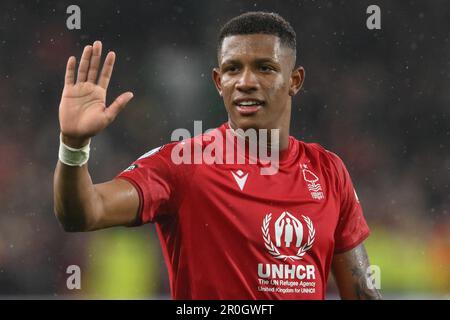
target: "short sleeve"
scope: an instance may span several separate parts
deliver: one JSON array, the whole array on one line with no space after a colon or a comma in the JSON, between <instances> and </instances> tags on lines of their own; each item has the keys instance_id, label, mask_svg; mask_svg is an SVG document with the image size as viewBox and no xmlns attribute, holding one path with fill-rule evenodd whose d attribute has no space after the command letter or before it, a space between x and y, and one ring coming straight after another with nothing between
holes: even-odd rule
<instances>
[{"instance_id":1,"label":"short sleeve","mask_svg":"<svg viewBox=\"0 0 450 320\"><path fill-rule=\"evenodd\" d=\"M134 185L139 195L140 205L137 220L135 225L139 225L147 223L155 223L161 216L170 214L172 210L176 185L175 172L176 169L170 159L170 145L166 145L154 149L148 152L135 161L126 169L117 175L115 179L125 179Z\"/></svg>"},{"instance_id":2,"label":"short sleeve","mask_svg":"<svg viewBox=\"0 0 450 320\"><path fill-rule=\"evenodd\" d=\"M340 209L338 221L335 233L335 253L341 253L350 250L362 243L370 234L370 230L364 217L362 208L355 190L350 176L346 167L341 159L336 154L329 152L331 154L337 169L339 185L340 201Z\"/></svg>"}]
</instances>

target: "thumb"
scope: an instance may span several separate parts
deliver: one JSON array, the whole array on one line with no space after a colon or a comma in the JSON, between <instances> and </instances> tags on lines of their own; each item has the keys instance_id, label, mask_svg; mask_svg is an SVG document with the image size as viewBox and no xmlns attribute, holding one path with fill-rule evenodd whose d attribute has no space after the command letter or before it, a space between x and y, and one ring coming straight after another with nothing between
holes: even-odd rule
<instances>
[{"instance_id":1,"label":"thumb","mask_svg":"<svg viewBox=\"0 0 450 320\"><path fill-rule=\"evenodd\" d=\"M116 98L114 102L107 108L106 108L105 112L109 120L112 121L115 119L118 114L133 97L133 93L131 92L125 92Z\"/></svg>"}]
</instances>

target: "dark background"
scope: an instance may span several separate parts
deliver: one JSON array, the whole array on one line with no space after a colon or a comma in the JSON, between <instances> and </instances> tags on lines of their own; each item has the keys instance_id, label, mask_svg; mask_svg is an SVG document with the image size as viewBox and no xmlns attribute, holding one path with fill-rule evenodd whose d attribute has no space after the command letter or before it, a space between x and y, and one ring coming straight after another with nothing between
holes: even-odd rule
<instances>
[{"instance_id":1,"label":"dark background","mask_svg":"<svg viewBox=\"0 0 450 320\"><path fill-rule=\"evenodd\" d=\"M2 1L0 5L0 297L31 297L168 298L167 275L153 226L134 228L117 228L85 234L65 234L53 214L52 185L59 143L58 108L67 58L74 54L79 59L83 46L97 40L103 40L104 50L115 50L117 59L108 95L109 103L121 92L132 90L136 96L110 127L93 139L89 165L92 178L96 183L110 180L144 152L169 141L172 130L182 127L193 131L193 120L203 120L203 130L215 127L226 121L227 114L211 80L211 70L216 64L216 36L222 24L242 12L260 10L277 12L289 21L297 32L298 52L297 62L307 70L304 88L293 100L292 135L307 142L317 142L341 156L350 171L372 233L366 244L372 263L380 266L382 291L387 298L448 298L450 294L450 154L449 150L450 132L449 113L450 93L450 8L446 1L168 1ZM82 269L82 289L70 291L66 287L66 267L77 264ZM68 30L66 9L71 3L81 7L81 30ZM381 30L368 30L366 8L374 3L381 8ZM336 288L330 283L329 298L336 297Z\"/></svg>"}]
</instances>

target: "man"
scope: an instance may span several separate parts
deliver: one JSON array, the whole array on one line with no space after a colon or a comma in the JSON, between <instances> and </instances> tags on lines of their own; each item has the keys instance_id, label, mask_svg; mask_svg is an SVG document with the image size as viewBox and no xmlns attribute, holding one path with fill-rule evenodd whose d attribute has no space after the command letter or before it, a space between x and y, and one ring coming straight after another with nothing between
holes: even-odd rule
<instances>
[{"instance_id":1,"label":"man","mask_svg":"<svg viewBox=\"0 0 450 320\"><path fill-rule=\"evenodd\" d=\"M227 130L265 129L279 132L279 140L267 142L280 148L278 172L264 176L259 169L266 164L259 160L254 163L175 164L173 160L174 150L185 144L200 144L203 151L208 146L206 135L187 141L175 142L153 150L142 156L113 180L99 184L92 183L87 166L90 139L108 126L133 96L131 92L122 93L107 109L105 105L106 92L115 60L114 52L108 53L98 80L101 52L100 41L84 48L75 82L75 57L69 57L59 113L61 136L59 159L55 172L54 187L55 212L66 231L89 231L115 226L130 226L155 222L169 274L172 297L176 299L324 299L330 267L333 271L342 299L380 299L380 293L370 285L368 275L369 262L362 242L370 234L348 172L339 157L316 144L307 144L289 136L292 97L301 89L304 79L304 68L295 66L296 52L295 31L283 18L274 13L250 12L230 20L221 30L217 52L219 66L213 70L214 83L223 99L229 117L228 122L213 131L213 136L225 135Z\"/></svg>"}]
</instances>

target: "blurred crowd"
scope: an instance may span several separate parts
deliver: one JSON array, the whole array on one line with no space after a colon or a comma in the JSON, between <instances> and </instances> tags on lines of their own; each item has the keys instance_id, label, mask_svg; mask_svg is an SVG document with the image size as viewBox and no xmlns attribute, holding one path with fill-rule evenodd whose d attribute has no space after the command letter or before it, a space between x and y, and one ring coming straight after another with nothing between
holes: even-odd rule
<instances>
[{"instance_id":1,"label":"blurred crowd","mask_svg":"<svg viewBox=\"0 0 450 320\"><path fill-rule=\"evenodd\" d=\"M450 93L450 10L443 0L424 1L376 1L381 10L381 30L367 30L366 25L368 1L223 1L76 1L81 9L81 30L68 30L66 25L68 1L1 1L0 10L0 297L31 297L164 298L169 296L167 274L153 226L118 228L83 234L67 234L60 227L53 213L53 172L56 165L59 141L58 111L66 60L71 55L80 56L83 46L98 39L103 41L105 50L114 50L118 56L108 95L108 102L126 90L133 90L135 97L110 127L93 139L89 168L93 181L97 183L111 179L146 151L170 141L171 131L181 127L193 131L193 120L202 120L204 129L215 127L226 121L227 115L211 80L211 70L216 64L216 38L221 25L234 16L246 11L260 10L277 12L290 21L297 33L298 52L297 63L304 66L306 73L305 86L293 101L291 135L307 142L317 142L342 157L352 177L373 235L366 242L372 264L380 265L382 292L393 297L450 297L450 122L449 115ZM66 286L68 265L79 265L82 271L82 289L70 291ZM336 288L330 283L329 296L336 295Z\"/></svg>"}]
</instances>

